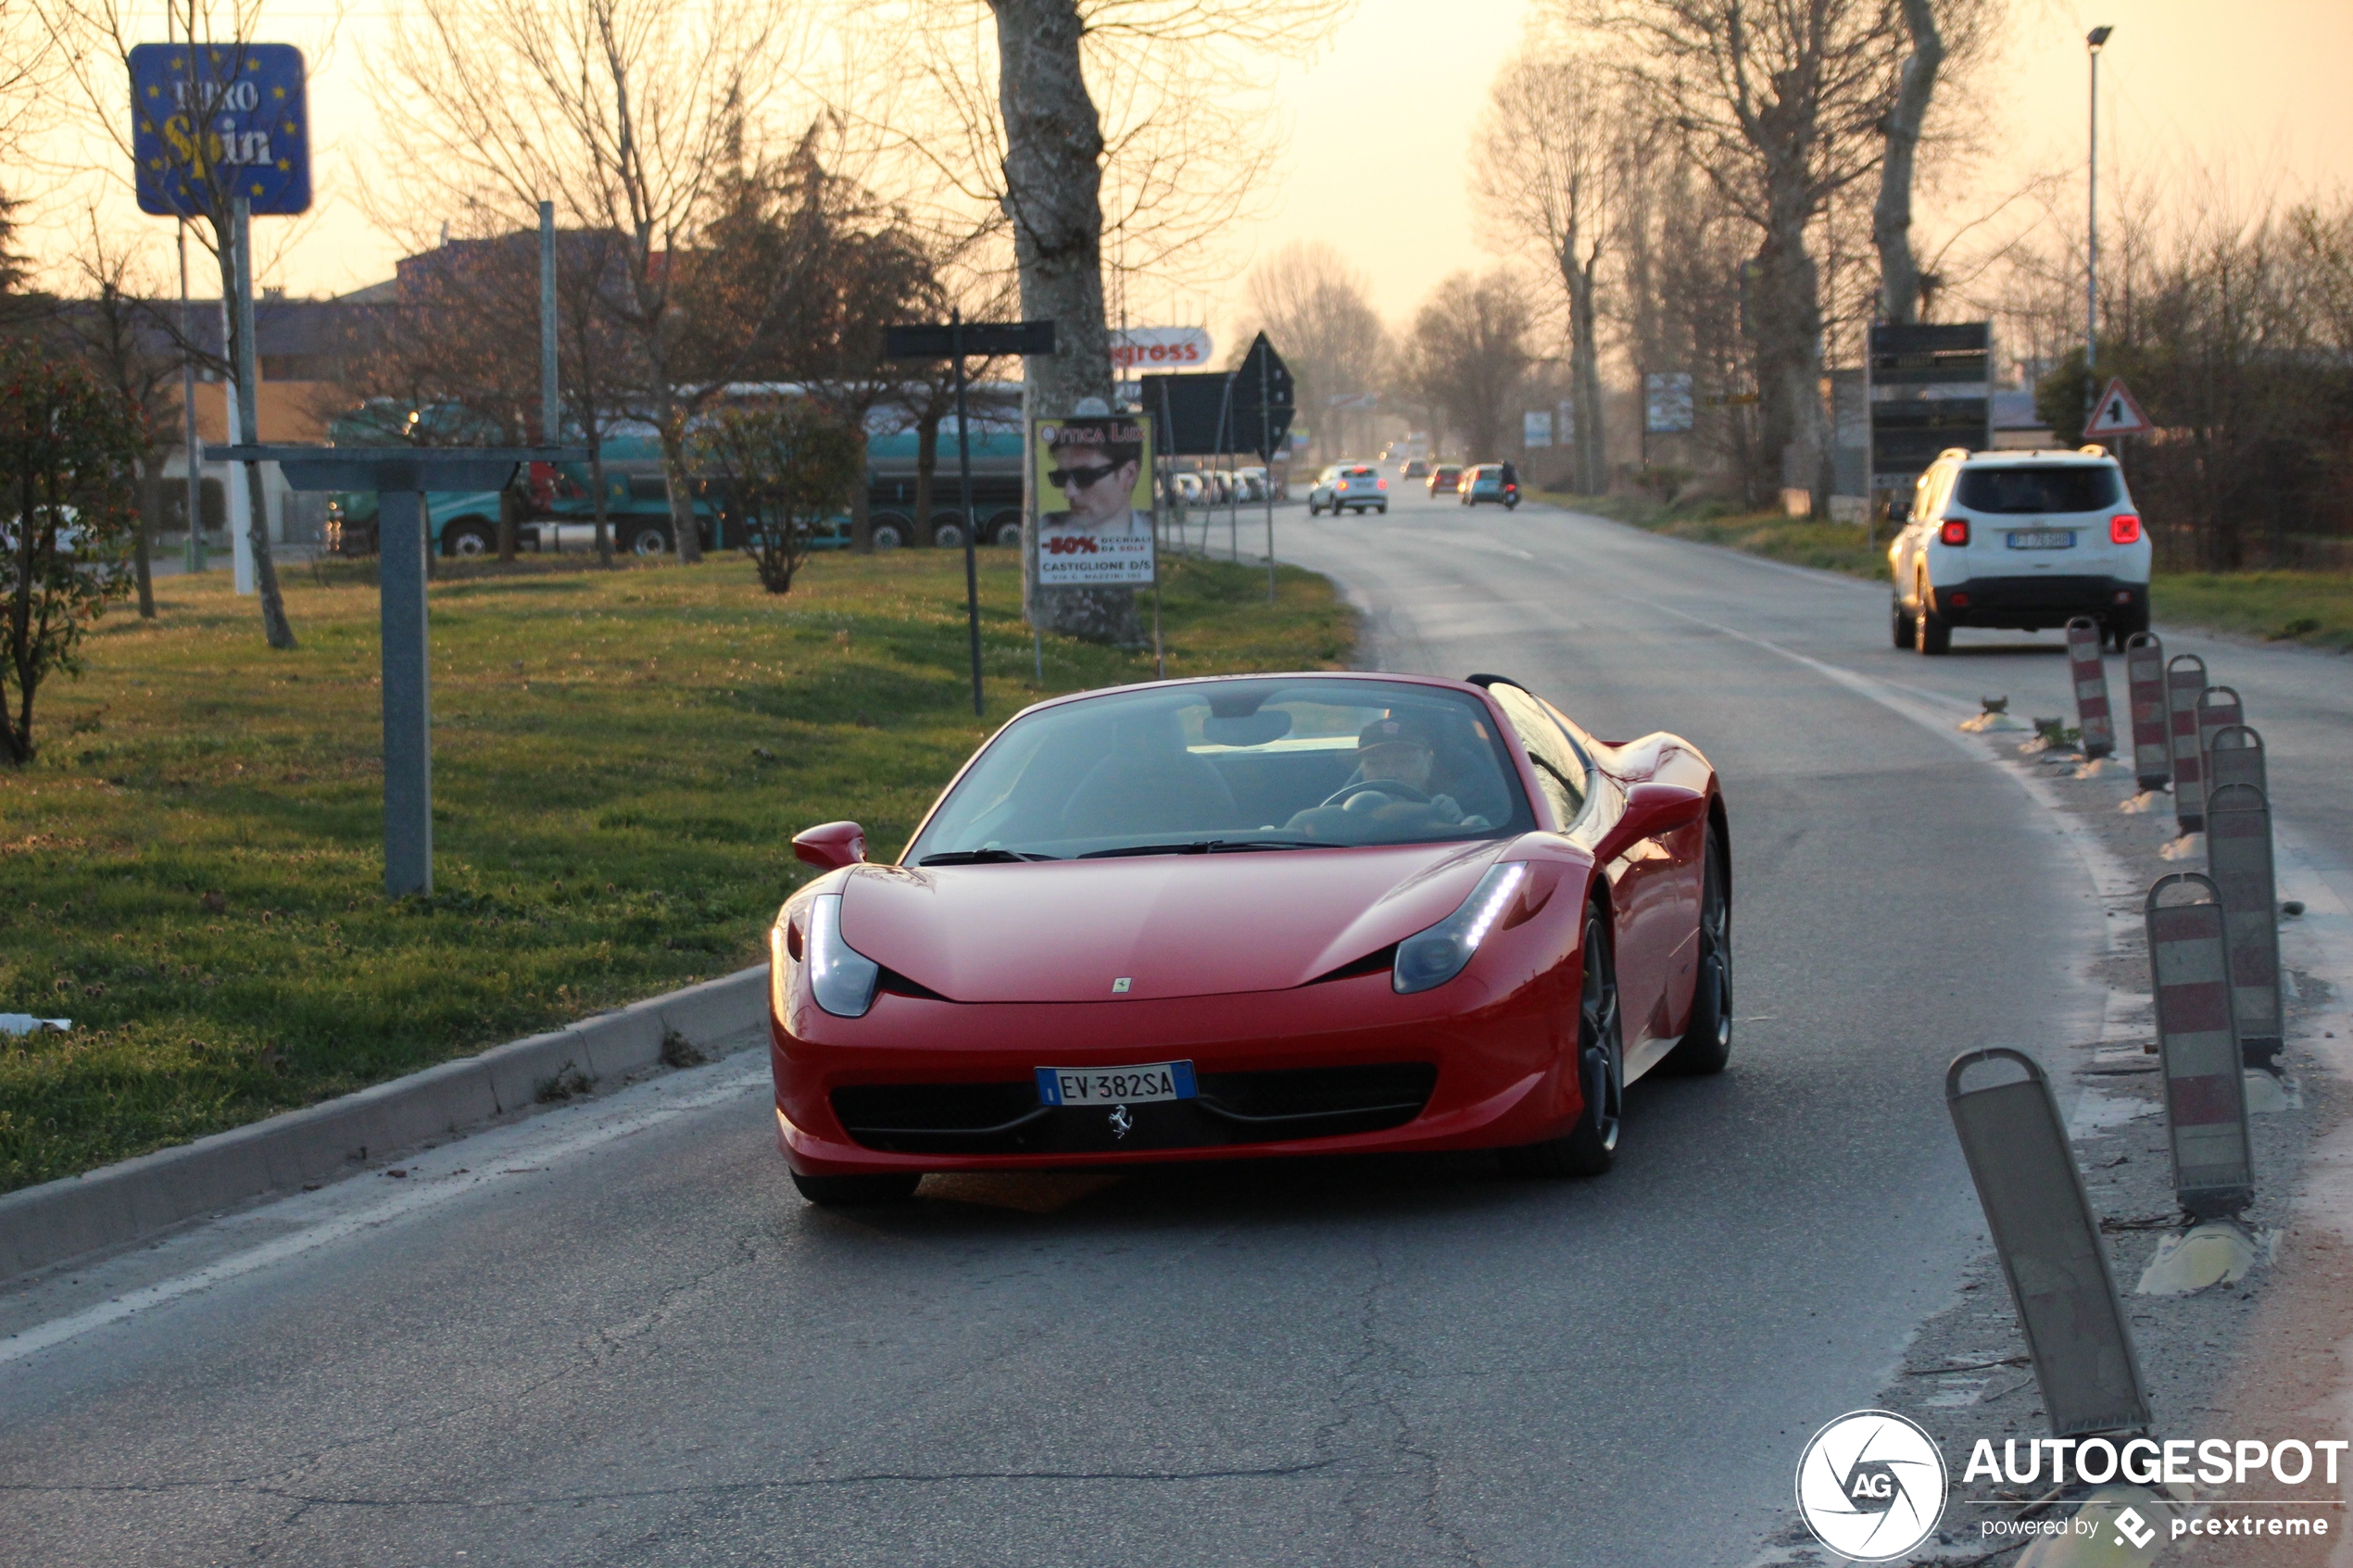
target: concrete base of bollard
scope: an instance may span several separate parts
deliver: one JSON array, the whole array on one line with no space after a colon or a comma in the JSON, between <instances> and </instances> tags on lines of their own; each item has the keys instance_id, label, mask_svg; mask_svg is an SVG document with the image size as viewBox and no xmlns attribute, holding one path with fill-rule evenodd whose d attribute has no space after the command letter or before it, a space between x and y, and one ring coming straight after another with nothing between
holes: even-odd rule
<instances>
[{"instance_id":1,"label":"concrete base of bollard","mask_svg":"<svg viewBox=\"0 0 2353 1568\"><path fill-rule=\"evenodd\" d=\"M2118 811L2127 814L2141 814L2148 812L2167 797L2163 791L2144 790L2119 804Z\"/></svg>"},{"instance_id":2,"label":"concrete base of bollard","mask_svg":"<svg viewBox=\"0 0 2353 1568\"><path fill-rule=\"evenodd\" d=\"M2148 1487L2120 1484L2097 1487L2076 1511L2068 1535L2039 1538L2017 1559L2018 1568L2133 1568L2151 1561L2169 1536L2172 1506Z\"/></svg>"},{"instance_id":3,"label":"concrete base of bollard","mask_svg":"<svg viewBox=\"0 0 2353 1568\"><path fill-rule=\"evenodd\" d=\"M2077 767L2072 775L2076 779L2088 779L2123 773L2129 771L2126 765L2112 758L2103 757L2086 760Z\"/></svg>"},{"instance_id":4,"label":"concrete base of bollard","mask_svg":"<svg viewBox=\"0 0 2353 1568\"><path fill-rule=\"evenodd\" d=\"M2203 861L2205 858L2203 833L2183 834L2161 847L2158 852L2160 859L2167 861L2195 860Z\"/></svg>"},{"instance_id":5,"label":"concrete base of bollard","mask_svg":"<svg viewBox=\"0 0 2353 1568\"><path fill-rule=\"evenodd\" d=\"M2248 1114L2276 1113L2302 1109L2303 1101L2298 1082L2266 1071L2255 1070L2243 1073Z\"/></svg>"},{"instance_id":6,"label":"concrete base of bollard","mask_svg":"<svg viewBox=\"0 0 2353 1568\"><path fill-rule=\"evenodd\" d=\"M2236 1283L2259 1263L2270 1261L2276 1253L2280 1233L2274 1230L2250 1231L2233 1219L2204 1222L2184 1232L2169 1233L2161 1237L2157 1253L2143 1273L2135 1292L2140 1295L2171 1296L2191 1294L2216 1285Z\"/></svg>"}]
</instances>

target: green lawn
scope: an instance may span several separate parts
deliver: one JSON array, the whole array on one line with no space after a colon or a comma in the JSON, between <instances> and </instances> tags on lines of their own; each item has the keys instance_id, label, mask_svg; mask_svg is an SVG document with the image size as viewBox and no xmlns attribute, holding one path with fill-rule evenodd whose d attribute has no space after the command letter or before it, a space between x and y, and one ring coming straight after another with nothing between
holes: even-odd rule
<instances>
[{"instance_id":1,"label":"green lawn","mask_svg":"<svg viewBox=\"0 0 2353 1568\"><path fill-rule=\"evenodd\" d=\"M382 897L376 597L365 570L290 571L286 601L302 646L283 655L265 648L251 601L232 597L226 573L157 580L158 622L110 611L88 644L89 674L44 687L34 764L0 774L0 1010L74 1018L70 1035L0 1036L0 1191L47 1180L301 1105L760 960L765 919L803 873L786 842L802 826L846 816L865 823L877 856L894 856L946 778L991 727L1040 696L1151 677L1151 655L1050 639L1038 686L1012 552L985 552L982 579L987 720L971 714L961 553L904 551L876 558L821 558L786 599L761 594L748 564L444 574L432 589L436 893L397 903ZM1172 560L1164 598L1170 674L1345 665L1355 621L1324 579L1287 569L1271 609L1263 568Z\"/></svg>"},{"instance_id":2,"label":"green lawn","mask_svg":"<svg viewBox=\"0 0 2353 1568\"><path fill-rule=\"evenodd\" d=\"M2217 575L2159 571L2152 583L2153 612L2158 621L2353 651L2353 574L2309 571L2257 571ZM1778 512L1742 512L1714 501L1669 509L1646 497L1621 495L1595 497L1546 494L1545 498L1568 508L1616 519L1657 533L1727 546L1793 564L1840 571L1874 582L1886 582L1888 530L1882 523L1869 544L1861 526L1788 518Z\"/></svg>"}]
</instances>

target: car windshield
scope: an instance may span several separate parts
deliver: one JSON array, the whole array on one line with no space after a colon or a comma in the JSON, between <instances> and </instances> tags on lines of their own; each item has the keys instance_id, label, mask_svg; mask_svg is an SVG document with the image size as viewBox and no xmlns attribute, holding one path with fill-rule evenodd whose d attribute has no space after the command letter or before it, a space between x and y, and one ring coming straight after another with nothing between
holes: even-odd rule
<instances>
[{"instance_id":1,"label":"car windshield","mask_svg":"<svg viewBox=\"0 0 2353 1568\"><path fill-rule=\"evenodd\" d=\"M2119 488L2115 470L2103 463L1964 469L1959 477L1956 497L1959 505L1974 511L2004 515L2096 511L2116 504Z\"/></svg>"},{"instance_id":2,"label":"car windshield","mask_svg":"<svg viewBox=\"0 0 2353 1568\"><path fill-rule=\"evenodd\" d=\"M904 857L912 864L1114 855L1381 845L1495 837L1531 830L1534 818L1486 708L1469 694L1403 683L1263 676L1119 693L1055 706L1017 720L996 736L940 804Z\"/></svg>"}]
</instances>

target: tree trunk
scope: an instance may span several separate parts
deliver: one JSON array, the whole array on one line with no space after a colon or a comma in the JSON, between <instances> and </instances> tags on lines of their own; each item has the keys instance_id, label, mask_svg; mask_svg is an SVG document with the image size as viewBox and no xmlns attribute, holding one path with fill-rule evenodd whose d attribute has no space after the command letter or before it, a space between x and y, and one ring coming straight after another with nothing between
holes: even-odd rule
<instances>
[{"instance_id":1,"label":"tree trunk","mask_svg":"<svg viewBox=\"0 0 2353 1568\"><path fill-rule=\"evenodd\" d=\"M1563 268L1569 294L1572 336L1570 368L1575 423L1571 443L1576 486L1580 495L1600 495L1606 487L1601 422L1595 288L1599 254L1581 266L1574 255L1576 227L1572 225L1570 241L1564 250Z\"/></svg>"},{"instance_id":2,"label":"tree trunk","mask_svg":"<svg viewBox=\"0 0 2353 1568\"><path fill-rule=\"evenodd\" d=\"M517 559L520 514L522 508L522 496L511 483L500 491L497 545L497 558L503 563L512 563Z\"/></svg>"},{"instance_id":3,"label":"tree trunk","mask_svg":"<svg viewBox=\"0 0 2353 1568\"><path fill-rule=\"evenodd\" d=\"M154 521L161 508L161 480L157 454L151 452L140 461L140 508L134 545L134 565L139 617L149 621L157 618L151 574L151 536Z\"/></svg>"},{"instance_id":4,"label":"tree trunk","mask_svg":"<svg viewBox=\"0 0 2353 1568\"><path fill-rule=\"evenodd\" d=\"M1815 489L1828 447L1821 400L1821 327L1817 269L1804 245L1807 213L1801 171L1768 189L1768 229L1757 257L1757 351L1764 467L1776 487L1796 484ZM1751 495L1752 505L1769 497Z\"/></svg>"},{"instance_id":5,"label":"tree trunk","mask_svg":"<svg viewBox=\"0 0 2353 1568\"><path fill-rule=\"evenodd\" d=\"M681 565L699 564L703 557L686 469L684 431L685 412L673 404L667 406L660 428L667 502L676 558Z\"/></svg>"},{"instance_id":6,"label":"tree trunk","mask_svg":"<svg viewBox=\"0 0 2353 1568\"><path fill-rule=\"evenodd\" d=\"M1076 0L991 0L1000 56L1000 100L1005 137L1005 207L1013 229L1024 318L1054 321L1058 352L1025 362L1025 403L1031 417L1069 415L1088 396L1111 402L1114 388L1101 278L1100 189L1103 138L1081 68L1082 24ZM1024 551L1025 613L1043 632L1124 644L1139 640L1133 589L1048 589L1037 585L1034 522Z\"/></svg>"},{"instance_id":7,"label":"tree trunk","mask_svg":"<svg viewBox=\"0 0 2353 1568\"><path fill-rule=\"evenodd\" d=\"M918 445L913 502L913 520L912 546L929 546L935 542L931 520L935 509L936 478L941 415L927 409L917 424ZM972 520L964 518L960 525L969 529Z\"/></svg>"},{"instance_id":8,"label":"tree trunk","mask_svg":"<svg viewBox=\"0 0 2353 1568\"><path fill-rule=\"evenodd\" d=\"M1873 217L1873 243L1879 257L1881 277L1880 314L1889 323L1909 323L1917 318L1920 303L1920 274L1909 241L1911 201L1918 142L1945 51L1935 23L1931 0L1903 0L1902 10L1913 48L1902 67L1896 97L1886 118L1886 143Z\"/></svg>"}]
</instances>

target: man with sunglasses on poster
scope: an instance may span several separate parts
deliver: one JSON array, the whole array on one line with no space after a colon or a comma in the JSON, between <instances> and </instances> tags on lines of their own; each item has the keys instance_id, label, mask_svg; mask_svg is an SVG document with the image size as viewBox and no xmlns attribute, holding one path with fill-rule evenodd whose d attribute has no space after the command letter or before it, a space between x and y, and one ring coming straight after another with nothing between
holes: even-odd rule
<instances>
[{"instance_id":1,"label":"man with sunglasses on poster","mask_svg":"<svg viewBox=\"0 0 2353 1568\"><path fill-rule=\"evenodd\" d=\"M1038 581L1062 585L1147 583L1152 580L1153 517L1137 505L1137 492L1145 468L1146 440L1140 420L1113 417L1040 420L1037 426L1037 450L1044 484L1063 494L1064 508L1043 511L1039 517Z\"/></svg>"}]
</instances>

